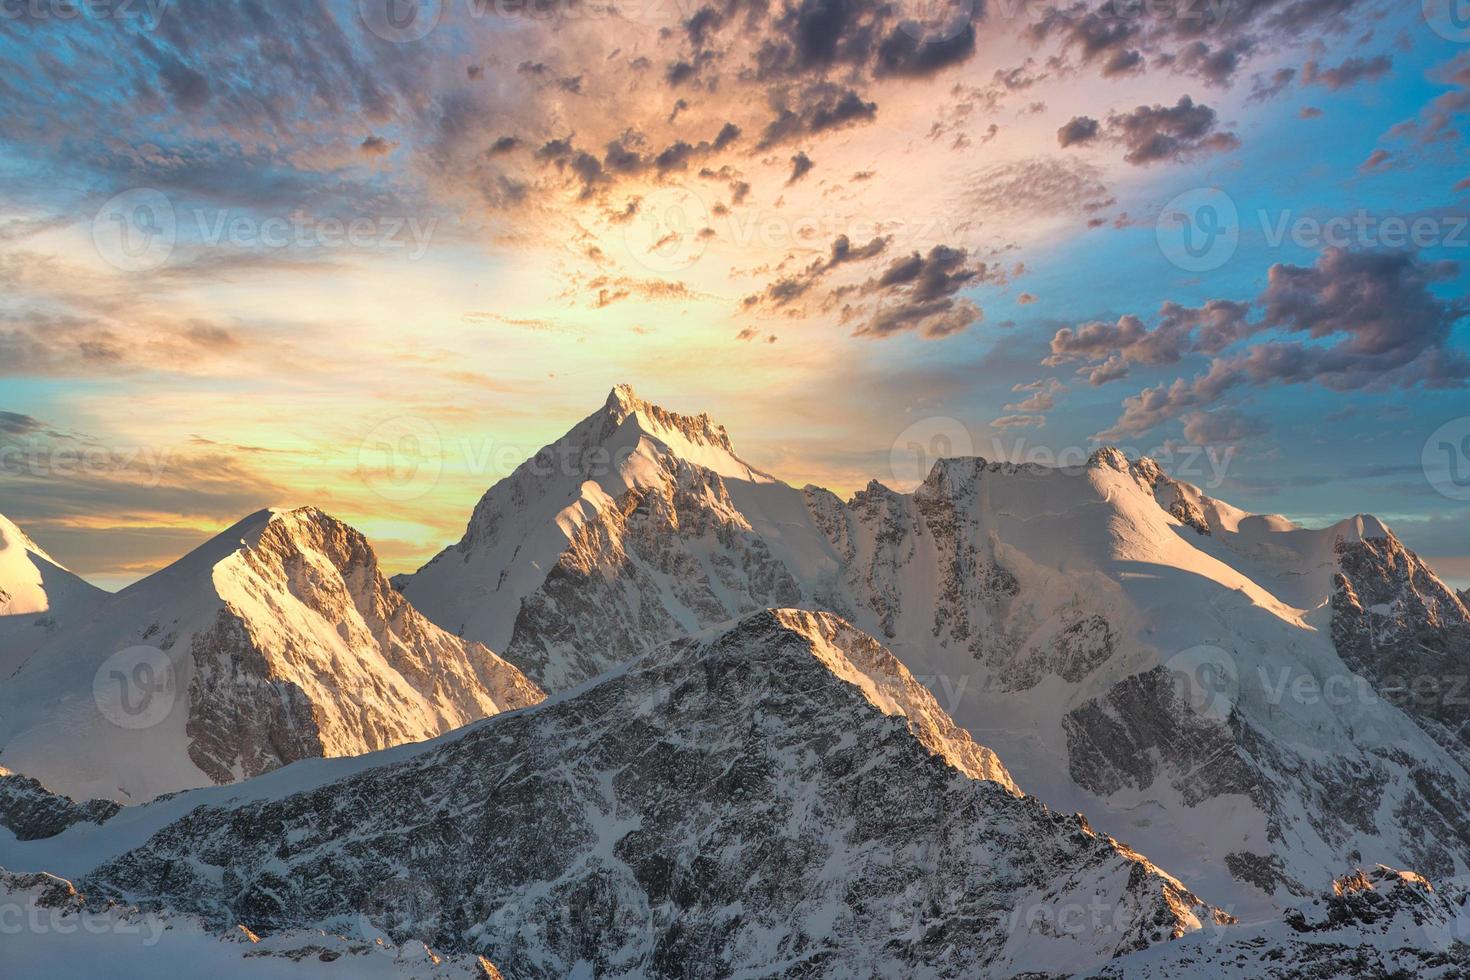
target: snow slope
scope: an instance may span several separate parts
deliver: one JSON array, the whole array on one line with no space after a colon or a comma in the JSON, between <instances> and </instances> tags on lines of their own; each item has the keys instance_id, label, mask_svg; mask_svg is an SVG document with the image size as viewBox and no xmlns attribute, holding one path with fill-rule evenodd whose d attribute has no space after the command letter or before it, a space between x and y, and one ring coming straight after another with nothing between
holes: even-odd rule
<instances>
[{"instance_id":1,"label":"snow slope","mask_svg":"<svg viewBox=\"0 0 1470 980\"><path fill-rule=\"evenodd\" d=\"M671 639L763 606L786 605L833 611L885 642L963 727L1002 756L1026 789L1066 809L1083 811L1120 836L1150 839L1158 860L1198 890L1249 910L1280 909L1317 890L1345 865L1361 861L1411 868L1441 879L1470 871L1470 718L1389 697L1383 650L1351 640L1387 608L1399 626L1394 669L1435 673L1470 661L1463 602L1399 546L1382 523L1361 515L1322 530L1305 530L1278 516L1247 514L1116 450L1099 450L1084 467L1066 470L965 459L941 460L914 493L897 493L875 482L846 502L819 488L792 489L739 461L722 426L658 409L619 386L601 409L486 492L461 539L407 581L403 590L446 630L488 643L549 690L564 690ZM1344 598L1353 577L1397 598L1361 606ZM1420 657L1426 636L1439 657Z\"/></svg>"},{"instance_id":2,"label":"snow slope","mask_svg":"<svg viewBox=\"0 0 1470 980\"><path fill-rule=\"evenodd\" d=\"M14 672L53 634L101 600L106 594L69 571L53 559L12 522L0 514L0 684Z\"/></svg>"},{"instance_id":3,"label":"snow slope","mask_svg":"<svg viewBox=\"0 0 1470 980\"><path fill-rule=\"evenodd\" d=\"M425 620L385 580L363 536L313 508L255 513L176 563L100 603L86 621L57 633L0 687L0 763L69 796L137 802L177 790L244 778L304 757L354 754L428 738L505 709L522 707L543 697L536 686L486 648L448 635Z\"/></svg>"},{"instance_id":4,"label":"snow slope","mask_svg":"<svg viewBox=\"0 0 1470 980\"><path fill-rule=\"evenodd\" d=\"M1136 852L1017 791L995 756L965 735L886 649L829 614L764 611L658 649L580 688L426 743L359 758L304 762L241 784L190 792L123 811L100 825L80 820L54 838L0 842L0 864L25 872L50 868L75 879L89 899L168 907L231 931L239 923L263 938L310 928L358 939L364 915L395 908L384 928L400 943L414 938L447 955L483 955L513 977L856 976L967 977L1095 968L1117 955L1188 934L1222 917ZM1076 910L1101 910L1096 927L1073 928Z\"/></svg>"}]
</instances>

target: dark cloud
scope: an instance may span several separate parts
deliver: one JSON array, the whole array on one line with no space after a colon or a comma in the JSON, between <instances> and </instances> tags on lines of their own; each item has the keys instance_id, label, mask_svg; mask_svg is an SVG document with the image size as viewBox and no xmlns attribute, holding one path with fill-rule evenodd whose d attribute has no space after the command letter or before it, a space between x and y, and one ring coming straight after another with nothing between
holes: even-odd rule
<instances>
[{"instance_id":1,"label":"dark cloud","mask_svg":"<svg viewBox=\"0 0 1470 980\"><path fill-rule=\"evenodd\" d=\"M855 90L825 83L820 83L803 89L797 96L783 90L775 96L775 116L763 131L758 147L763 149L825 131L873 121L877 112L877 104L863 99Z\"/></svg>"},{"instance_id":2,"label":"dark cloud","mask_svg":"<svg viewBox=\"0 0 1470 980\"><path fill-rule=\"evenodd\" d=\"M1207 409L1236 387L1312 383L1338 392L1370 388L1461 388L1470 380L1470 358L1451 344L1452 328L1470 312L1468 299L1442 300L1430 288L1459 276L1457 263L1425 261L1412 252L1326 250L1310 268L1278 263L1270 269L1267 289L1249 306L1219 300L1195 310L1166 306L1158 327L1150 331L1126 316L1117 326L1095 325L1059 332L1053 341L1052 363L1075 357L1145 363L1171 363L1187 352L1215 355L1204 374L1143 390L1123 402L1123 413L1106 436L1139 434L1191 410ZM1223 353L1237 341L1262 339L1234 353ZM1259 316L1247 322L1248 310Z\"/></svg>"},{"instance_id":3,"label":"dark cloud","mask_svg":"<svg viewBox=\"0 0 1470 980\"><path fill-rule=\"evenodd\" d=\"M1262 50L1280 50L1303 44L1303 38L1343 32L1353 23L1352 14L1368 5L1352 0L1243 0L1239 2L1213 3L1184 0L1147 7L1131 0L1104 0L1098 3L1078 1L1051 6L1026 32L1034 43L1055 42L1060 48L1061 65L1093 69L1106 78L1138 71L1149 61L1158 67L1220 87L1228 86L1250 57Z\"/></svg>"},{"instance_id":4,"label":"dark cloud","mask_svg":"<svg viewBox=\"0 0 1470 980\"><path fill-rule=\"evenodd\" d=\"M1288 67L1278 68L1271 76L1255 75L1253 82L1252 91L1248 100L1254 103L1261 103L1274 98L1285 90L1295 80L1297 73L1296 69Z\"/></svg>"},{"instance_id":5,"label":"dark cloud","mask_svg":"<svg viewBox=\"0 0 1470 980\"><path fill-rule=\"evenodd\" d=\"M1389 72L1392 67L1392 56L1381 55L1370 59L1352 56L1336 67L1323 69L1315 60L1306 62L1303 69L1303 85L1320 85L1334 91L1348 87L1361 81L1378 79Z\"/></svg>"},{"instance_id":6,"label":"dark cloud","mask_svg":"<svg viewBox=\"0 0 1470 980\"><path fill-rule=\"evenodd\" d=\"M939 338L962 332L983 319L983 313L974 303L956 295L961 289L986 283L1000 284L1005 281L1005 273L982 262L971 262L966 249L937 244L925 254L915 252L891 262L880 275L864 284L858 291L863 296L876 298L870 305L849 305L843 312L844 320L862 319L854 335L879 338L910 331L927 338Z\"/></svg>"},{"instance_id":7,"label":"dark cloud","mask_svg":"<svg viewBox=\"0 0 1470 980\"><path fill-rule=\"evenodd\" d=\"M1100 125L1096 119L1084 116L1079 116L1074 118L1057 130L1058 144L1063 148L1093 141L1099 135Z\"/></svg>"},{"instance_id":8,"label":"dark cloud","mask_svg":"<svg viewBox=\"0 0 1470 980\"><path fill-rule=\"evenodd\" d=\"M1261 420L1238 412L1232 409L1222 408L1207 412L1196 412L1185 415L1182 420L1184 439L1197 446L1236 445L1265 435L1270 428Z\"/></svg>"},{"instance_id":9,"label":"dark cloud","mask_svg":"<svg viewBox=\"0 0 1470 980\"><path fill-rule=\"evenodd\" d=\"M874 237L866 245L854 246L845 234L832 241L828 256L814 261L799 272L778 278L763 291L746 297L743 305L750 307L763 303L775 307L785 306L804 296L830 272L844 264L869 260L883 254L891 241L885 237Z\"/></svg>"},{"instance_id":10,"label":"dark cloud","mask_svg":"<svg viewBox=\"0 0 1470 980\"><path fill-rule=\"evenodd\" d=\"M799 152L791 157L792 170L787 181L788 185L795 183L813 169L814 163L805 152Z\"/></svg>"},{"instance_id":11,"label":"dark cloud","mask_svg":"<svg viewBox=\"0 0 1470 980\"><path fill-rule=\"evenodd\" d=\"M8 435L27 435L43 431L46 427L41 421L29 415L6 411L0 411L0 433Z\"/></svg>"},{"instance_id":12,"label":"dark cloud","mask_svg":"<svg viewBox=\"0 0 1470 980\"><path fill-rule=\"evenodd\" d=\"M1217 115L1214 109L1202 104L1197 104L1186 94L1173 106L1139 106L1130 112L1110 114L1108 121L1109 138L1118 141L1126 148L1125 159L1137 166L1163 161L1178 162L1238 147L1239 141L1235 134L1216 130Z\"/></svg>"},{"instance_id":13,"label":"dark cloud","mask_svg":"<svg viewBox=\"0 0 1470 980\"><path fill-rule=\"evenodd\" d=\"M946 68L967 61L975 50L975 30L973 24L967 23L953 36L934 39L923 38L906 25L893 28L879 46L875 73L879 76L920 77L932 75Z\"/></svg>"},{"instance_id":14,"label":"dark cloud","mask_svg":"<svg viewBox=\"0 0 1470 980\"><path fill-rule=\"evenodd\" d=\"M1462 142L1461 125L1464 116L1470 112L1470 50L1465 50L1447 62L1438 65L1428 73L1430 80L1442 85L1450 86L1451 90L1435 96L1420 112L1416 119L1405 121L1390 129L1389 136L1406 139L1421 146L1453 145L1457 147Z\"/></svg>"},{"instance_id":15,"label":"dark cloud","mask_svg":"<svg viewBox=\"0 0 1470 980\"><path fill-rule=\"evenodd\" d=\"M397 144L377 134L370 134L360 143L360 148L363 153L370 155L382 155L391 151Z\"/></svg>"},{"instance_id":16,"label":"dark cloud","mask_svg":"<svg viewBox=\"0 0 1470 980\"><path fill-rule=\"evenodd\" d=\"M1188 353L1217 353L1249 333L1246 321L1251 306L1227 300L1212 300L1201 307L1192 308L1168 301L1161 306L1158 325L1151 330L1137 316L1125 315L1113 323L1092 322L1076 328L1063 328L1053 336L1048 364L1055 365L1075 360L1103 360L1112 355L1120 356L1124 363L1156 365L1176 363Z\"/></svg>"}]
</instances>

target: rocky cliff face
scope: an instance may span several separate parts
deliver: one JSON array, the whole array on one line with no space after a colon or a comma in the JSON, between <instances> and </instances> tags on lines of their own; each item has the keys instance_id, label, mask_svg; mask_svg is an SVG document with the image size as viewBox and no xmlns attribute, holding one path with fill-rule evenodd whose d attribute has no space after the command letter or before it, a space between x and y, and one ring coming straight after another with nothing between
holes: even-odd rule
<instances>
[{"instance_id":1,"label":"rocky cliff face","mask_svg":"<svg viewBox=\"0 0 1470 980\"><path fill-rule=\"evenodd\" d=\"M1470 767L1470 610L1463 597L1444 584L1423 561L1391 534L1340 542L1337 546L1338 570L1333 579L1331 634L1343 661L1354 671L1370 679L1378 693L1421 725L1434 739Z\"/></svg>"},{"instance_id":2,"label":"rocky cliff face","mask_svg":"<svg viewBox=\"0 0 1470 980\"><path fill-rule=\"evenodd\" d=\"M438 735L488 715L533 704L543 697L538 687L483 646L448 635L422 617L385 579L364 537L314 508L257 514L177 563L108 600L85 628L62 632L0 689L0 756L6 764L70 795L135 801L178 789L251 777L302 758L358 754Z\"/></svg>"},{"instance_id":3,"label":"rocky cliff face","mask_svg":"<svg viewBox=\"0 0 1470 980\"><path fill-rule=\"evenodd\" d=\"M510 976L794 976L915 975L959 977L1076 970L1228 920L1137 853L1018 792L994 754L974 743L882 645L829 615L767 611L643 656L572 696L474 725L454 737L342 778L277 793L264 781L250 801L171 800L154 805L175 816L140 845L95 869L80 884L91 895L182 909L226 929L239 922L261 936L314 923L335 932L391 906L398 933L446 952L485 955Z\"/></svg>"}]
</instances>

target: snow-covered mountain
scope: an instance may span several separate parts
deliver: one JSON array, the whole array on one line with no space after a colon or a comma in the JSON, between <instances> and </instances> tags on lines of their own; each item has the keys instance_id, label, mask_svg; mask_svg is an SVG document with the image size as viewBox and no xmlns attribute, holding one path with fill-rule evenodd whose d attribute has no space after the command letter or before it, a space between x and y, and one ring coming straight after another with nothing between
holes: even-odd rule
<instances>
[{"instance_id":1,"label":"snow-covered mountain","mask_svg":"<svg viewBox=\"0 0 1470 980\"><path fill-rule=\"evenodd\" d=\"M878 643L831 615L775 609L672 643L538 706L488 719L437 740L360 758L307 761L236 785L198 790L123 811L99 825L81 818L55 837L0 844L0 863L16 872L49 871L71 878L88 898L197 916L219 933L247 929L261 937L312 929L359 938L366 927L449 955L483 955L511 977L866 976L971 977L1085 971L1120 955L1230 921L1138 853L1019 792L996 757L955 726L928 692Z\"/></svg>"},{"instance_id":2,"label":"snow-covered mountain","mask_svg":"<svg viewBox=\"0 0 1470 980\"><path fill-rule=\"evenodd\" d=\"M73 574L43 550L12 522L0 514L0 684L49 638L104 597L106 593Z\"/></svg>"},{"instance_id":3,"label":"snow-covered mountain","mask_svg":"<svg viewBox=\"0 0 1470 980\"><path fill-rule=\"evenodd\" d=\"M461 539L401 585L408 597L445 630L489 644L549 690L565 690L667 641L763 606L790 605L836 612L885 642L976 738L996 749L1028 790L1125 838L1147 838L1158 860L1198 891L1247 910L1279 910L1317 891L1346 865L1382 863L1445 879L1470 870L1470 778L1464 706L1444 694L1424 704L1406 702L1394 686L1410 678L1437 677L1447 687L1467 671L1466 606L1377 520L1361 516L1315 531L1278 517L1247 514L1163 473L1155 463L1101 449L1082 467L1064 470L970 459L941 460L914 493L899 493L874 482L847 502L820 488L793 489L740 460L723 428L706 418L673 415L619 386L602 408L486 492Z\"/></svg>"},{"instance_id":4,"label":"snow-covered mountain","mask_svg":"<svg viewBox=\"0 0 1470 980\"><path fill-rule=\"evenodd\" d=\"M480 718L540 701L541 690L485 647L447 634L422 617L383 577L371 548L359 533L312 508L254 514L165 569L98 603L81 620L54 634L0 688L0 763L74 799L146 800L167 792L245 778L309 756L354 755L441 734Z\"/></svg>"}]
</instances>

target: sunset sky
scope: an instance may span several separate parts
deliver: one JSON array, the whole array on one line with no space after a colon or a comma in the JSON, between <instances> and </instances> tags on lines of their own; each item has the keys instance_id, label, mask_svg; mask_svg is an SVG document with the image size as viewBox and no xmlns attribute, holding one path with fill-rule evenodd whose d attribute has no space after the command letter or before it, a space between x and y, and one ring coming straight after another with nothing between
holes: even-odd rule
<instances>
[{"instance_id":1,"label":"sunset sky","mask_svg":"<svg viewBox=\"0 0 1470 980\"><path fill-rule=\"evenodd\" d=\"M51 0L16 0L0 13L0 511L74 569L110 589L140 577L259 507L312 503L366 532L393 571L414 568L457 536L487 486L600 405L619 381L671 410L713 415L746 459L786 480L851 492L871 480L903 484L892 457L913 442L996 458L1064 459L1108 442L1148 455L1232 504L1319 525L1362 511L1377 514L1462 588L1470 582L1470 490L1449 478L1470 472L1470 158L1470 28L1439 0L1119 0L1115 2L638 0L610 5L479 0L269 3L118 0L83 13Z\"/></svg>"}]
</instances>

